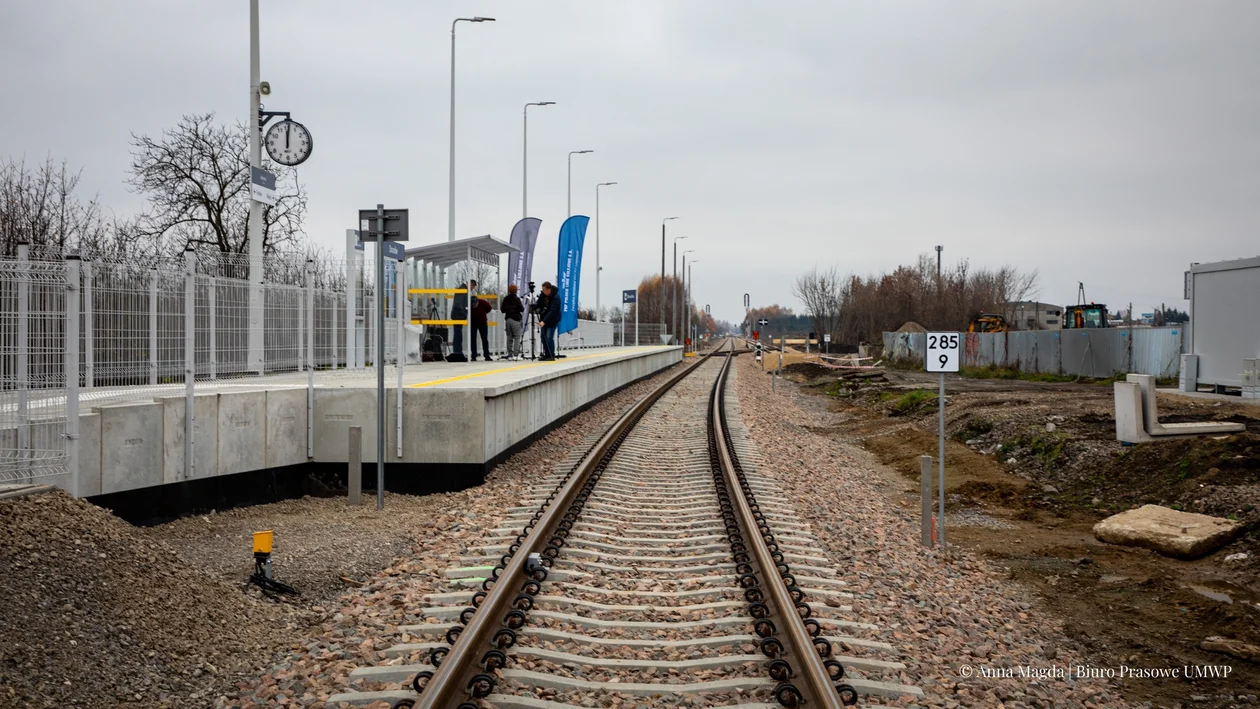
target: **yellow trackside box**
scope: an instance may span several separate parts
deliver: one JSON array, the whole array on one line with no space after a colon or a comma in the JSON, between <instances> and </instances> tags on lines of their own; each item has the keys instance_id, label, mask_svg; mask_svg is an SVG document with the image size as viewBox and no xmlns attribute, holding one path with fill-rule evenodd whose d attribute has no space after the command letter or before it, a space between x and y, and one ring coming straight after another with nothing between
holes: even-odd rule
<instances>
[{"instance_id":1,"label":"yellow trackside box","mask_svg":"<svg viewBox=\"0 0 1260 709\"><path fill-rule=\"evenodd\" d=\"M272 552L273 540L273 530L262 531L254 532L253 537L253 553L259 553L269 554Z\"/></svg>"}]
</instances>

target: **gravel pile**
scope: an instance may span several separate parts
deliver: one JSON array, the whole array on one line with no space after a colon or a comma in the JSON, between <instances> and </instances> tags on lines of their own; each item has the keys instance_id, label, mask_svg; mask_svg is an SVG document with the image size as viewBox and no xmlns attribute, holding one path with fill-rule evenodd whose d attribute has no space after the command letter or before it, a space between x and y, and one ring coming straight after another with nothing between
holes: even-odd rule
<instances>
[{"instance_id":1,"label":"gravel pile","mask_svg":"<svg viewBox=\"0 0 1260 709\"><path fill-rule=\"evenodd\" d=\"M320 707L330 695L349 689L349 673L356 668L381 664L388 659L382 651L398 643L421 640L398 631L398 626L434 622L420 613L429 604L426 595L462 590L471 594L473 587L453 585L443 574L446 568L460 565L458 557L475 553L489 529L499 526L510 507L522 504L531 484L548 475L575 449L612 423L623 411L676 370L671 368L628 388L588 409L493 470L483 486L459 492L431 495L394 505L387 499L386 513L399 515L404 528L409 529L413 545L408 553L371 577L362 588L349 589L337 599L291 650L274 656L270 669L242 682L215 702L216 707L256 708L281 706ZM390 658L388 662L424 661L419 655Z\"/></svg>"},{"instance_id":2,"label":"gravel pile","mask_svg":"<svg viewBox=\"0 0 1260 709\"><path fill-rule=\"evenodd\" d=\"M180 563L173 548L101 509L57 491L0 502L0 707L207 706L222 688L242 677L255 675L262 660L270 656L303 622L304 611L242 593L241 587Z\"/></svg>"},{"instance_id":3,"label":"gravel pile","mask_svg":"<svg viewBox=\"0 0 1260 709\"><path fill-rule=\"evenodd\" d=\"M324 498L308 497L190 517L144 530L149 536L169 542L184 561L235 583L243 583L253 570L252 533L259 530L274 530L273 573L276 578L299 589L302 595L293 601L303 605L328 606L348 588L359 585L395 560L410 553L416 542L416 528L449 509L451 502L443 495L415 496L386 493L384 514L376 510L375 492L366 491L362 505L350 507L344 497Z\"/></svg>"},{"instance_id":4,"label":"gravel pile","mask_svg":"<svg viewBox=\"0 0 1260 709\"><path fill-rule=\"evenodd\" d=\"M816 398L798 392L795 385L781 381L777 393L772 393L770 380L750 358L738 357L735 381L745 421L761 452L760 472L778 481L795 501L796 509L812 526L855 597L852 604L857 616L885 627L886 640L902 651L908 681L924 689L928 706L1126 707L1114 684L1105 679L1073 679L981 678L982 668L1007 669L1023 665L1042 671L1086 663L1086 657L1063 636L1061 624L1038 613L1031 596L983 561L965 553L942 554L920 548L918 521L911 519L891 501L900 488L885 481L866 452L811 431L835 424Z\"/></svg>"}]
</instances>

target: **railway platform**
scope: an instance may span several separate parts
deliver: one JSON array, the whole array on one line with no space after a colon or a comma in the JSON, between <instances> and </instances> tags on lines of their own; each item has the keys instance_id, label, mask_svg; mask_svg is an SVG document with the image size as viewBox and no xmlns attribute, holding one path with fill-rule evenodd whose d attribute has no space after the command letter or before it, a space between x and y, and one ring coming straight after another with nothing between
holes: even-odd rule
<instances>
[{"instance_id":1,"label":"railway platform","mask_svg":"<svg viewBox=\"0 0 1260 709\"><path fill-rule=\"evenodd\" d=\"M182 385L126 398L119 392L98 391L81 415L80 487L92 501L112 509L125 518L144 519L300 495L308 491L313 472L324 480L346 471L351 426L362 428L363 489L376 488L377 395L375 370L317 374L309 388L304 375L198 385L195 397L192 475L184 464L185 398ZM386 489L397 492L424 493L458 490L483 483L489 469L604 396L682 360L682 348L655 346L601 348L572 352L556 362L504 361L407 365L403 368L401 391L393 367L386 373Z\"/></svg>"}]
</instances>

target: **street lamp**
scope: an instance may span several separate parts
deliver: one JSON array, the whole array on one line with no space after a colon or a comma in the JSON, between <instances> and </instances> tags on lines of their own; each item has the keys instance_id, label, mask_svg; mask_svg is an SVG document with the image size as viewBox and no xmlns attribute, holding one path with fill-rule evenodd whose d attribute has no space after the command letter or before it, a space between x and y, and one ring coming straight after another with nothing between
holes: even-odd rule
<instances>
[{"instance_id":1,"label":"street lamp","mask_svg":"<svg viewBox=\"0 0 1260 709\"><path fill-rule=\"evenodd\" d=\"M449 178L448 235L448 241L455 241L455 56L455 46L456 26L458 22L470 22L474 23L493 22L496 18L477 16L469 18L457 18L452 22L451 33L451 66L450 99Z\"/></svg>"},{"instance_id":2,"label":"street lamp","mask_svg":"<svg viewBox=\"0 0 1260 709\"><path fill-rule=\"evenodd\" d=\"M673 244L673 281L671 284L671 296L670 300L671 314L671 326L673 330L672 334L676 336L678 333L678 314L677 310L678 280L678 257L677 240L689 238L686 236L674 237Z\"/></svg>"},{"instance_id":3,"label":"street lamp","mask_svg":"<svg viewBox=\"0 0 1260 709\"><path fill-rule=\"evenodd\" d=\"M600 274L602 267L600 264L600 210L599 206L600 202L599 189L604 186L616 185L618 182L605 182L596 184L596 313L596 321L600 321L601 313L600 300L601 290L600 285L601 281Z\"/></svg>"},{"instance_id":4,"label":"street lamp","mask_svg":"<svg viewBox=\"0 0 1260 709\"><path fill-rule=\"evenodd\" d=\"M692 282L691 267L699 261L696 259L686 266L686 287L684 293L684 302L686 306L685 313L686 322L685 331L688 337L692 337L693 341L693 351L695 346L694 339L691 333L690 310L690 290L692 287Z\"/></svg>"},{"instance_id":5,"label":"street lamp","mask_svg":"<svg viewBox=\"0 0 1260 709\"><path fill-rule=\"evenodd\" d=\"M567 191L568 195L567 208L568 211L567 216L572 216L571 200L572 168L572 156L576 154L586 154L593 153L593 150L579 150L577 151L570 151L568 154L568 186Z\"/></svg>"},{"instance_id":6,"label":"street lamp","mask_svg":"<svg viewBox=\"0 0 1260 709\"><path fill-rule=\"evenodd\" d=\"M664 218L662 222L662 246L661 279L662 279L660 296L662 299L660 317L661 334L665 334L665 312L664 305L665 269L666 247L666 227L665 222L678 219L679 217L676 216Z\"/></svg>"},{"instance_id":7,"label":"street lamp","mask_svg":"<svg viewBox=\"0 0 1260 709\"><path fill-rule=\"evenodd\" d=\"M523 112L523 175L522 198L522 218L528 218L527 205L527 157L528 113L527 111L530 106L544 106L555 105L554 101L543 101L541 102L531 102L524 105Z\"/></svg>"},{"instance_id":8,"label":"street lamp","mask_svg":"<svg viewBox=\"0 0 1260 709\"><path fill-rule=\"evenodd\" d=\"M681 252L682 264L682 281L680 285L683 297L682 302L683 314L680 318L680 329L684 334L684 339L687 335L688 331L686 325L686 312L688 308L687 299L687 275L688 271L686 257L687 253L694 253L696 249L688 249Z\"/></svg>"}]
</instances>

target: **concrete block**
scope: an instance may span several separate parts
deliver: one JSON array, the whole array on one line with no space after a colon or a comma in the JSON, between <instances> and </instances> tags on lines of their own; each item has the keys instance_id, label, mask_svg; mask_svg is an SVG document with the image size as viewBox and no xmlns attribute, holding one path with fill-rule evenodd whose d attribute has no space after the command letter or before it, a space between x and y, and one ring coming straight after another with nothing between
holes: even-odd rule
<instances>
[{"instance_id":1,"label":"concrete block","mask_svg":"<svg viewBox=\"0 0 1260 709\"><path fill-rule=\"evenodd\" d=\"M219 394L218 411L218 475L226 475L264 469L266 465L267 430L266 425L266 391L247 391L243 392L224 392Z\"/></svg>"},{"instance_id":2,"label":"concrete block","mask_svg":"<svg viewBox=\"0 0 1260 709\"><path fill-rule=\"evenodd\" d=\"M485 397L480 389L440 389L406 388L403 392L403 461L418 463L468 463L481 464L490 459L484 455L487 418ZM386 462L398 461L396 454L397 431L395 391L387 391ZM371 438L366 425L363 432L364 461L375 461L375 426ZM340 443L344 448L348 439L348 433L342 433Z\"/></svg>"},{"instance_id":3,"label":"concrete block","mask_svg":"<svg viewBox=\"0 0 1260 709\"><path fill-rule=\"evenodd\" d=\"M1179 389L1184 392L1197 392L1198 355L1192 354L1182 354L1179 375Z\"/></svg>"},{"instance_id":4,"label":"concrete block","mask_svg":"<svg viewBox=\"0 0 1260 709\"><path fill-rule=\"evenodd\" d=\"M346 463L348 453L348 430L351 425L362 427L363 462L374 462L376 450L376 389L358 388L350 389L317 388L315 392L314 450L316 462Z\"/></svg>"},{"instance_id":5,"label":"concrete block","mask_svg":"<svg viewBox=\"0 0 1260 709\"><path fill-rule=\"evenodd\" d=\"M1155 379L1152 375L1133 374L1126 374L1126 382L1138 385L1141 391L1143 418L1143 425L1146 431L1152 435L1156 435L1155 430L1158 425L1158 407L1156 395Z\"/></svg>"},{"instance_id":6,"label":"concrete block","mask_svg":"<svg viewBox=\"0 0 1260 709\"><path fill-rule=\"evenodd\" d=\"M1126 377L1128 383L1135 384L1139 387L1142 404L1144 427L1147 434L1154 437L1171 436L1204 435L1238 432L1245 431L1245 424L1226 422L1193 422L1162 424L1158 421L1159 414L1157 401L1155 376L1129 373Z\"/></svg>"},{"instance_id":7,"label":"concrete block","mask_svg":"<svg viewBox=\"0 0 1260 709\"><path fill-rule=\"evenodd\" d=\"M271 390L266 393L266 433L265 466L269 468L300 464L308 462L307 447L308 429L307 423L307 391L302 389Z\"/></svg>"},{"instance_id":8,"label":"concrete block","mask_svg":"<svg viewBox=\"0 0 1260 709\"><path fill-rule=\"evenodd\" d=\"M185 464L185 428L186 400L184 396L160 398L156 401L163 407L163 483L167 484L217 475L218 435L218 394L203 394L194 397L193 469L190 476Z\"/></svg>"},{"instance_id":9,"label":"concrete block","mask_svg":"<svg viewBox=\"0 0 1260 709\"><path fill-rule=\"evenodd\" d=\"M1146 432L1143 421L1142 399L1140 385L1133 383L1116 381L1113 385L1115 408L1116 432L1116 440L1127 443L1140 443L1154 440Z\"/></svg>"},{"instance_id":10,"label":"concrete block","mask_svg":"<svg viewBox=\"0 0 1260 709\"><path fill-rule=\"evenodd\" d=\"M99 411L101 418L102 455L101 472L101 493L105 494L159 485L163 483L163 406L152 402L137 402L101 407Z\"/></svg>"},{"instance_id":11,"label":"concrete block","mask_svg":"<svg viewBox=\"0 0 1260 709\"><path fill-rule=\"evenodd\" d=\"M82 497L99 495L102 491L102 432L101 428L102 418L98 412L79 414L79 492Z\"/></svg>"},{"instance_id":12,"label":"concrete block","mask_svg":"<svg viewBox=\"0 0 1260 709\"><path fill-rule=\"evenodd\" d=\"M1166 556L1190 560L1205 556L1232 540L1244 528L1240 522L1198 514L1178 511L1155 505L1144 505L1136 510L1129 510L1105 519L1095 525L1093 531L1096 538L1107 543L1148 548Z\"/></svg>"}]
</instances>

